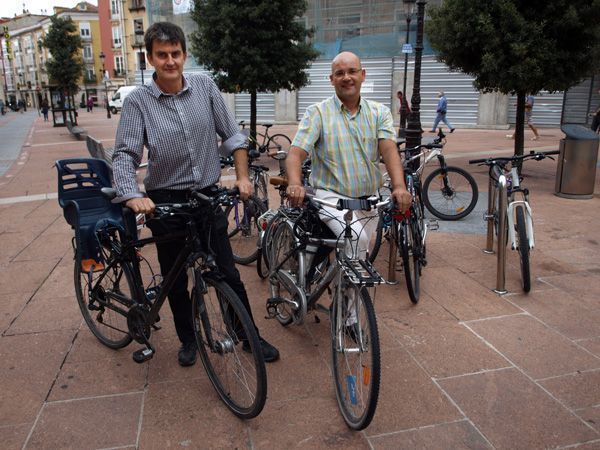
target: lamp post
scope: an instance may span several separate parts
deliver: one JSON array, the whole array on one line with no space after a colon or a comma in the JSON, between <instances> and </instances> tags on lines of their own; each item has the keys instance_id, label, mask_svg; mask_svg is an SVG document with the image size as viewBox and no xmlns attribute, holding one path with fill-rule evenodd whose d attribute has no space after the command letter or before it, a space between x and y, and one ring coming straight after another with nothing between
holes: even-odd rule
<instances>
[{"instance_id":1,"label":"lamp post","mask_svg":"<svg viewBox=\"0 0 600 450\"><path fill-rule=\"evenodd\" d=\"M411 48L403 48L402 50L405 56L404 63L403 92L403 100L400 105L400 116L399 137L405 137L406 129L406 124L408 113L407 104L407 91L406 93L407 81L408 56L411 51ZM409 46L409 37L410 25L416 1L417 0L403 0L405 8L406 24L406 34L405 45Z\"/></svg>"},{"instance_id":2,"label":"lamp post","mask_svg":"<svg viewBox=\"0 0 600 450\"><path fill-rule=\"evenodd\" d=\"M146 68L146 63L145 54L142 50L144 46L141 42L139 45L135 45L138 50L137 54L138 66L141 72L141 84L144 85L144 71Z\"/></svg>"},{"instance_id":3,"label":"lamp post","mask_svg":"<svg viewBox=\"0 0 600 450\"><path fill-rule=\"evenodd\" d=\"M104 80L105 86L106 106L107 114L107 118L110 119L111 117L108 95L108 81L105 77L105 60L106 56L102 51L99 56L100 59L102 64L102 76Z\"/></svg>"},{"instance_id":4,"label":"lamp post","mask_svg":"<svg viewBox=\"0 0 600 450\"><path fill-rule=\"evenodd\" d=\"M408 117L406 133L406 148L412 148L421 144L422 131L420 117L420 105L421 101L420 92L421 63L423 47L423 36L424 14L426 0L417 0L417 30L415 50L415 60L413 90L411 100L411 111ZM420 162L416 160L411 163L411 169L416 170Z\"/></svg>"}]
</instances>

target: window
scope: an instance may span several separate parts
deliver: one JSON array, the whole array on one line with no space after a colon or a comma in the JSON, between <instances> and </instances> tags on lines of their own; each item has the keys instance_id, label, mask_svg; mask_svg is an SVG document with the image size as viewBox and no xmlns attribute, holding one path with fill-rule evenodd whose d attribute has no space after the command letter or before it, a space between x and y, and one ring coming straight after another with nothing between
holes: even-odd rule
<instances>
[{"instance_id":1,"label":"window","mask_svg":"<svg viewBox=\"0 0 600 450\"><path fill-rule=\"evenodd\" d=\"M121 0L111 0L111 14L114 15L119 15L120 9L119 5L120 1Z\"/></svg>"},{"instance_id":2,"label":"window","mask_svg":"<svg viewBox=\"0 0 600 450\"><path fill-rule=\"evenodd\" d=\"M95 81L96 77L94 68L86 68L86 79L89 81Z\"/></svg>"},{"instance_id":3,"label":"window","mask_svg":"<svg viewBox=\"0 0 600 450\"><path fill-rule=\"evenodd\" d=\"M118 26L114 26L112 27L113 47L117 48L121 46L121 40L120 27Z\"/></svg>"},{"instance_id":4,"label":"window","mask_svg":"<svg viewBox=\"0 0 600 450\"><path fill-rule=\"evenodd\" d=\"M79 26L80 30L80 36L83 38L91 38L90 25L88 22L80 22Z\"/></svg>"},{"instance_id":5,"label":"window","mask_svg":"<svg viewBox=\"0 0 600 450\"><path fill-rule=\"evenodd\" d=\"M123 56L115 56L114 63L115 61L115 72L118 74L122 74L124 73L124 69Z\"/></svg>"},{"instance_id":6,"label":"window","mask_svg":"<svg viewBox=\"0 0 600 450\"><path fill-rule=\"evenodd\" d=\"M83 58L87 60L92 59L92 46L90 45L84 45L83 48Z\"/></svg>"}]
</instances>

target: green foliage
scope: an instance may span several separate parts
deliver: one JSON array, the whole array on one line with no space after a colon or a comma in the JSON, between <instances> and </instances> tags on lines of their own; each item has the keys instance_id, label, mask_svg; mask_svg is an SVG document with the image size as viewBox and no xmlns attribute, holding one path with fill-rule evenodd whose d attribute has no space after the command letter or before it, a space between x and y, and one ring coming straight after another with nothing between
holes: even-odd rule
<instances>
[{"instance_id":1,"label":"green foliage","mask_svg":"<svg viewBox=\"0 0 600 450\"><path fill-rule=\"evenodd\" d=\"M82 45L81 40L76 25L70 17L64 18L58 18L56 15L51 17L51 25L43 40L43 44L49 51L51 56L46 63L46 67L50 79L50 83L58 85L65 93L69 94L78 90L78 80L82 77L84 66L80 52Z\"/></svg>"},{"instance_id":2,"label":"green foliage","mask_svg":"<svg viewBox=\"0 0 600 450\"><path fill-rule=\"evenodd\" d=\"M499 91L503 93L536 93L541 90L555 91L567 89L599 69L600 53L600 0L445 0L441 6L430 9L431 20L426 24L426 32L432 47L439 53L439 59L453 69L461 71L475 77L475 88L486 91Z\"/></svg>"},{"instance_id":3,"label":"green foliage","mask_svg":"<svg viewBox=\"0 0 600 450\"><path fill-rule=\"evenodd\" d=\"M215 81L221 89L227 92L258 92L297 89L307 84L308 80L305 71L318 54L307 40L311 34L298 19L306 9L306 0L197 0L190 16L198 25L198 31L191 35L191 52L199 64L203 65L214 74Z\"/></svg>"}]
</instances>

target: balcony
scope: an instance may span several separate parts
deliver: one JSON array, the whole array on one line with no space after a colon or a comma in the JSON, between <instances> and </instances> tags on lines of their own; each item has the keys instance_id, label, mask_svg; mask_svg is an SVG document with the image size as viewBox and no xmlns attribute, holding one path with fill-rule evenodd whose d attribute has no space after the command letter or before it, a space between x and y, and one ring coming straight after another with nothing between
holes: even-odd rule
<instances>
[{"instance_id":1,"label":"balcony","mask_svg":"<svg viewBox=\"0 0 600 450\"><path fill-rule=\"evenodd\" d=\"M131 42L131 47L135 49L137 49L145 47L144 36L142 35L134 34L132 39Z\"/></svg>"},{"instance_id":2,"label":"balcony","mask_svg":"<svg viewBox=\"0 0 600 450\"><path fill-rule=\"evenodd\" d=\"M95 84L97 83L97 79L96 76L92 76L86 75L83 80L84 85L87 84Z\"/></svg>"},{"instance_id":3,"label":"balcony","mask_svg":"<svg viewBox=\"0 0 600 450\"><path fill-rule=\"evenodd\" d=\"M113 74L114 78L120 78L125 77L125 71L123 70L113 69Z\"/></svg>"},{"instance_id":4,"label":"balcony","mask_svg":"<svg viewBox=\"0 0 600 450\"><path fill-rule=\"evenodd\" d=\"M145 0L130 0L129 3L129 10L132 11L140 10L145 9Z\"/></svg>"}]
</instances>

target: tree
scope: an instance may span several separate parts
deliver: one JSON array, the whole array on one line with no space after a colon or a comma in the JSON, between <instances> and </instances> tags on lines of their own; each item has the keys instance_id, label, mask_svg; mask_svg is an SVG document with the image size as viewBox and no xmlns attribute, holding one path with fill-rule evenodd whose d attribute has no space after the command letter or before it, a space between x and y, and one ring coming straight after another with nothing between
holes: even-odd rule
<instances>
[{"instance_id":1,"label":"tree","mask_svg":"<svg viewBox=\"0 0 600 450\"><path fill-rule=\"evenodd\" d=\"M438 58L452 69L461 71L474 77L475 87L486 92L499 91L503 94L517 94L517 110L515 134L515 154L523 154L523 141L525 100L528 93L535 94L542 90L554 91L565 90L589 76L599 67L600 55L600 0L445 0L441 6L431 8L431 19L426 25L426 32L432 46L438 53Z\"/></svg>"},{"instance_id":2,"label":"tree","mask_svg":"<svg viewBox=\"0 0 600 450\"><path fill-rule=\"evenodd\" d=\"M226 92L249 92L251 96L251 135L256 138L256 100L257 92L277 91L281 89L294 90L308 84L308 78L305 70L319 54L307 40L313 34L298 20L306 9L306 0L246 0L242 2L238 0L197 0L190 17L198 24L198 30L191 35L191 51L198 63L210 70L219 88Z\"/></svg>"},{"instance_id":3,"label":"tree","mask_svg":"<svg viewBox=\"0 0 600 450\"><path fill-rule=\"evenodd\" d=\"M60 90L63 103L66 97L74 105L73 95L78 89L78 80L82 77L84 66L80 51L82 47L81 39L76 26L71 17L60 18L55 15L51 17L51 25L43 40L43 46L48 48L51 56L46 63L46 68L51 84L57 85ZM69 112L70 118L73 123L71 112Z\"/></svg>"}]
</instances>

